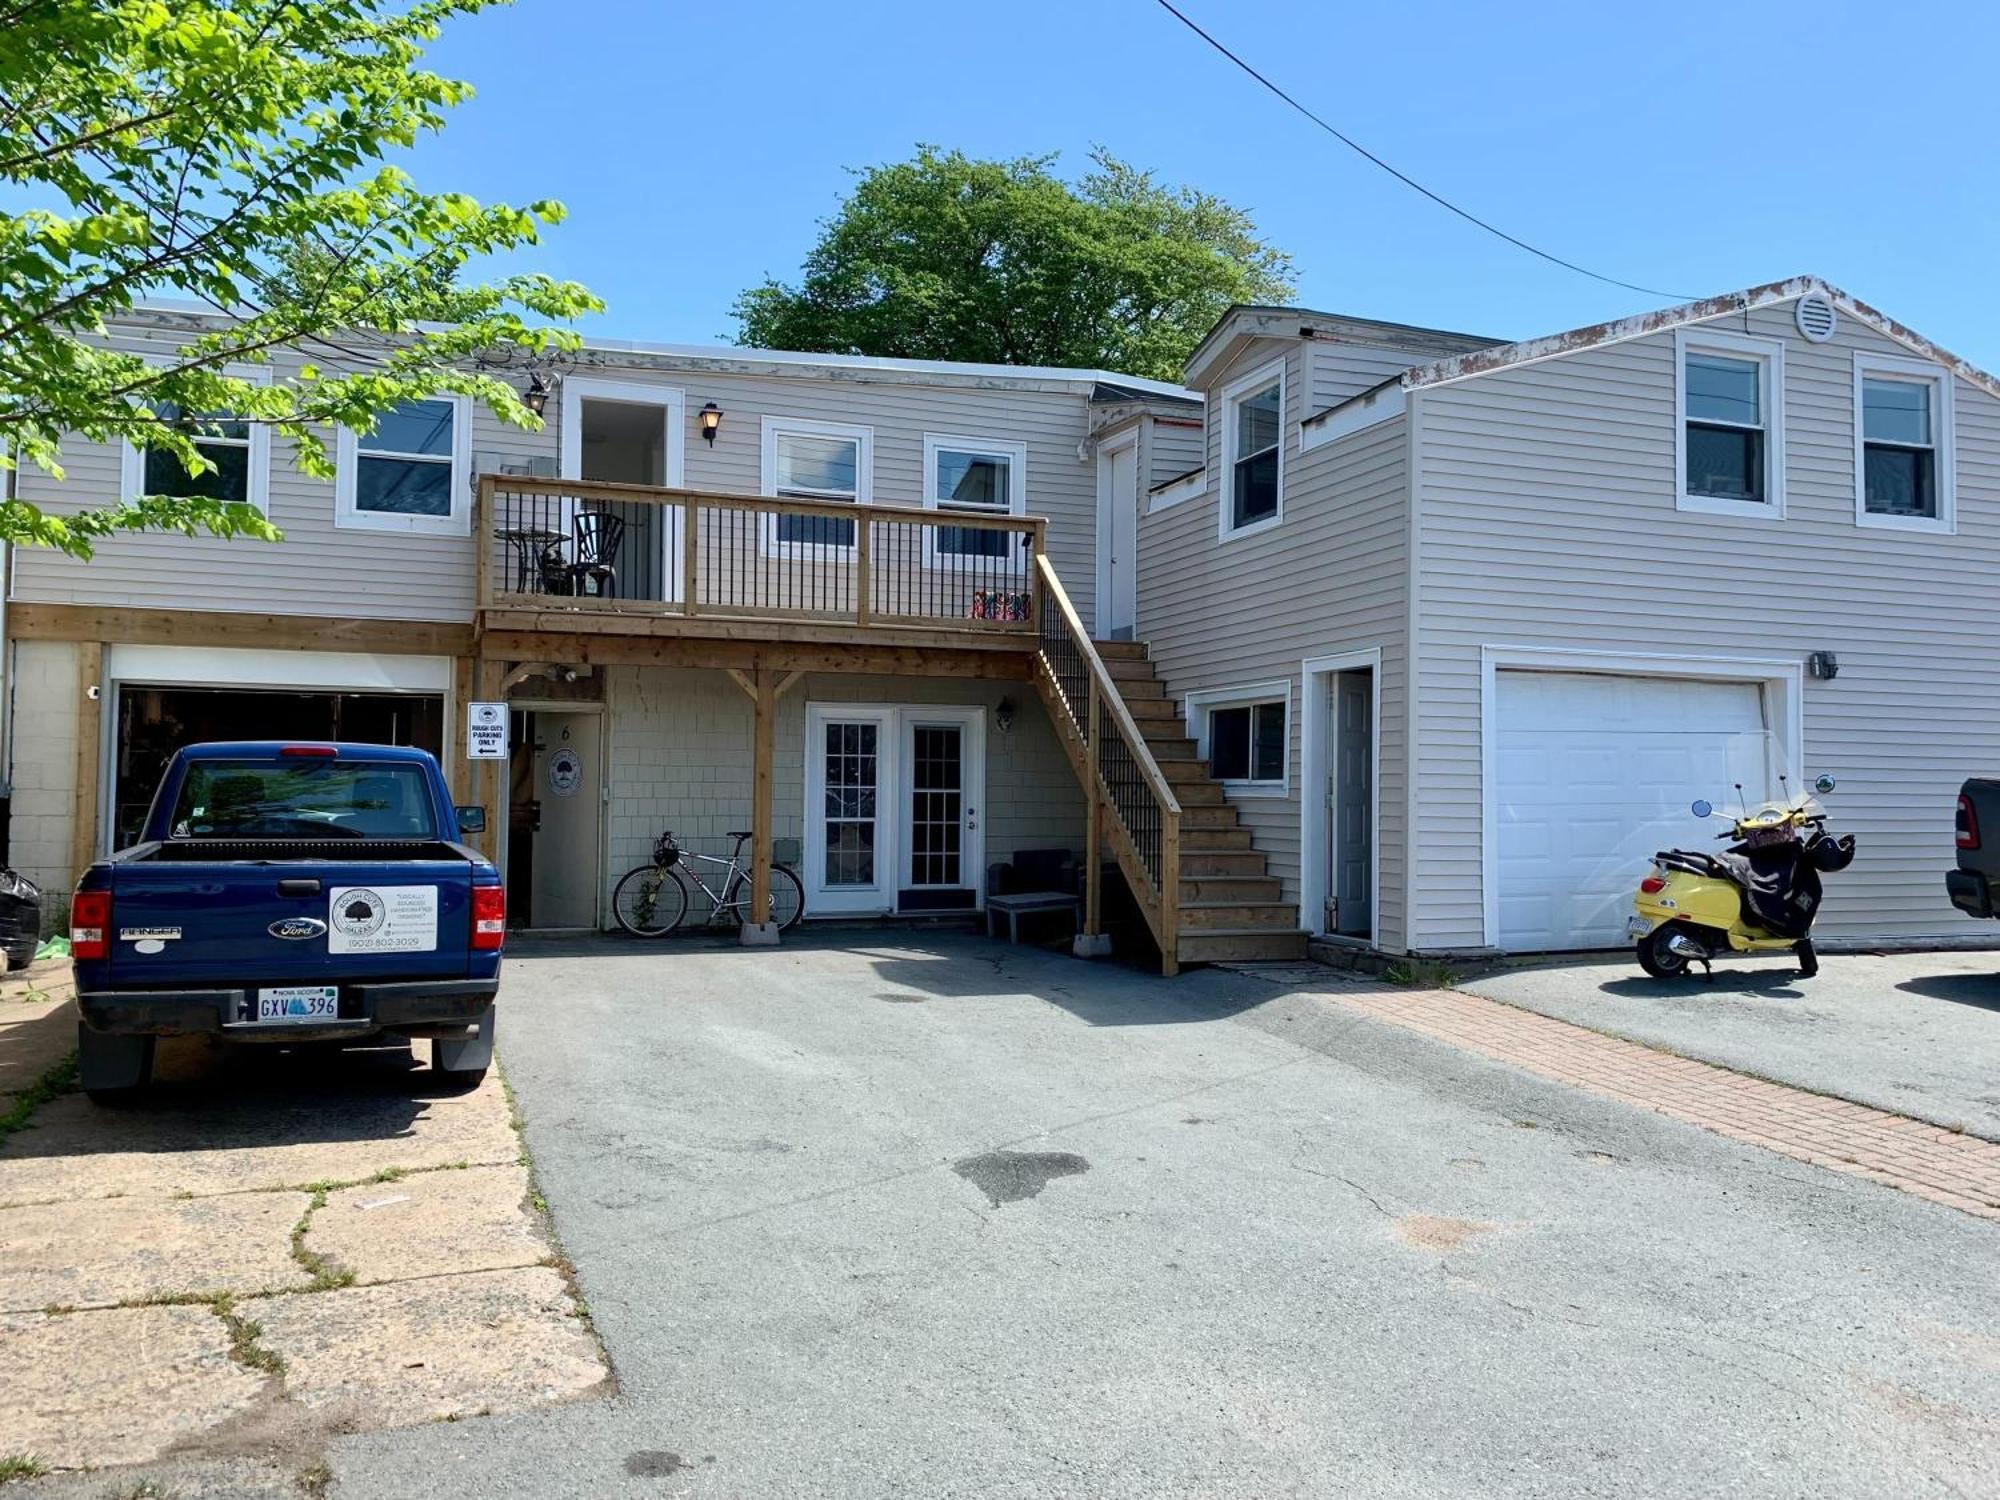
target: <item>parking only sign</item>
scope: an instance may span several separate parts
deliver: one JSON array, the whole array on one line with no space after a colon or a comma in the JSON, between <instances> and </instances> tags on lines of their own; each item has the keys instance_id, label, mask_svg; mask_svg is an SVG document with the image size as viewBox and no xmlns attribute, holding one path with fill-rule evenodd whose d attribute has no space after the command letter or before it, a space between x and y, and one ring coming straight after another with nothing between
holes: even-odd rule
<instances>
[{"instance_id":1,"label":"parking only sign","mask_svg":"<svg viewBox=\"0 0 2000 1500\"><path fill-rule=\"evenodd\" d=\"M503 702L469 702L467 706L467 758L472 759L507 759L508 706Z\"/></svg>"}]
</instances>

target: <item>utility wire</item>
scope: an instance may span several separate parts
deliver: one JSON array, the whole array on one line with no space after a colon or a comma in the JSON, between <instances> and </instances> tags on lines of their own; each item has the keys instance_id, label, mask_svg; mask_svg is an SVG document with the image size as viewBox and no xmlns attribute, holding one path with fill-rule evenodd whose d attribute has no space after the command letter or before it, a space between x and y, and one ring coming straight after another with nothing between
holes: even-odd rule
<instances>
[{"instance_id":1,"label":"utility wire","mask_svg":"<svg viewBox=\"0 0 2000 1500\"><path fill-rule=\"evenodd\" d=\"M1544 250L1501 229L1444 198L1362 146L1284 90L1217 39L1168 0L1156 0L1160 6L1222 56L1308 120L1371 163L1440 206L1477 227L1545 261L1603 283L1673 301L1692 301L1692 296L1643 286L1597 272Z\"/></svg>"}]
</instances>

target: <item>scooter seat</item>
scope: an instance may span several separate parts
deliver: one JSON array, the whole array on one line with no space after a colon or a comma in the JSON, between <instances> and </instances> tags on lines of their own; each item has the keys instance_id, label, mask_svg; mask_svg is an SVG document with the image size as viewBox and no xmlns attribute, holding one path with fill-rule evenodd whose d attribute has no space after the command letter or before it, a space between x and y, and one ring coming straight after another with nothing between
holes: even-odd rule
<instances>
[{"instance_id":1,"label":"scooter seat","mask_svg":"<svg viewBox=\"0 0 2000 1500\"><path fill-rule=\"evenodd\" d=\"M1714 856L1702 851L1670 850L1657 852L1653 859L1663 868L1712 878L1731 879L1732 875L1728 868Z\"/></svg>"}]
</instances>

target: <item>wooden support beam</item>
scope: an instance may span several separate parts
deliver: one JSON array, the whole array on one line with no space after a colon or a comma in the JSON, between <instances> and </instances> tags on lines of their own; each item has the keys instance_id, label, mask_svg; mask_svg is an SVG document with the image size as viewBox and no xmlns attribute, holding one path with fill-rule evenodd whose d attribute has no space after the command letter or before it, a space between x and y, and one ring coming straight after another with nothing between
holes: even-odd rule
<instances>
[{"instance_id":1,"label":"wooden support beam","mask_svg":"<svg viewBox=\"0 0 2000 1500\"><path fill-rule=\"evenodd\" d=\"M72 831L72 883L96 857L98 849L101 760L103 644L97 641L80 642L77 654L78 680L78 705L75 762L75 813Z\"/></svg>"},{"instance_id":2,"label":"wooden support beam","mask_svg":"<svg viewBox=\"0 0 2000 1500\"><path fill-rule=\"evenodd\" d=\"M724 671L754 702L759 698L759 688L752 673L733 667L724 667Z\"/></svg>"},{"instance_id":3,"label":"wooden support beam","mask_svg":"<svg viewBox=\"0 0 2000 1500\"><path fill-rule=\"evenodd\" d=\"M7 633L10 640L55 640L166 645L223 646L324 651L354 650L375 654L465 656L473 651L473 629L468 623L198 610L165 610L20 601L8 604Z\"/></svg>"},{"instance_id":4,"label":"wooden support beam","mask_svg":"<svg viewBox=\"0 0 2000 1500\"><path fill-rule=\"evenodd\" d=\"M444 705L442 735L442 764L454 803L469 803L473 795L473 774L477 766L467 757L466 708L477 689L475 658L464 657L453 660L449 687Z\"/></svg>"},{"instance_id":5,"label":"wooden support beam","mask_svg":"<svg viewBox=\"0 0 2000 1500\"><path fill-rule=\"evenodd\" d=\"M474 786L476 801L487 810L487 832L472 842L497 865L502 865L509 820L507 797L509 762L502 760L483 760L476 763ZM507 670L507 661L481 656L476 663L477 701L504 701L504 682Z\"/></svg>"},{"instance_id":6,"label":"wooden support beam","mask_svg":"<svg viewBox=\"0 0 2000 1500\"><path fill-rule=\"evenodd\" d=\"M1094 938L1101 932L1101 888L1103 805L1099 755L1101 721L1098 684L1094 676L1090 679L1084 736L1086 801L1087 807L1084 934Z\"/></svg>"},{"instance_id":7,"label":"wooden support beam","mask_svg":"<svg viewBox=\"0 0 2000 1500\"><path fill-rule=\"evenodd\" d=\"M775 672L762 666L755 671L754 685L751 922L760 927L771 921L771 865L773 834L773 789L775 728L778 694Z\"/></svg>"},{"instance_id":8,"label":"wooden support beam","mask_svg":"<svg viewBox=\"0 0 2000 1500\"><path fill-rule=\"evenodd\" d=\"M779 679L776 690L777 696L781 698L795 685L808 674L802 669L795 669L787 672Z\"/></svg>"},{"instance_id":9,"label":"wooden support beam","mask_svg":"<svg viewBox=\"0 0 2000 1500\"><path fill-rule=\"evenodd\" d=\"M1165 812L1160 861L1160 922L1163 975L1171 977L1179 972L1178 945L1181 924L1180 901L1181 831L1179 809L1170 809Z\"/></svg>"},{"instance_id":10,"label":"wooden support beam","mask_svg":"<svg viewBox=\"0 0 2000 1500\"><path fill-rule=\"evenodd\" d=\"M1005 652L868 644L765 643L687 638L600 635L538 630L491 629L481 638L485 652L512 660L557 660L580 665L629 665L750 670L760 665L787 672L960 677L981 680L1033 681L1036 657L1027 649Z\"/></svg>"}]
</instances>

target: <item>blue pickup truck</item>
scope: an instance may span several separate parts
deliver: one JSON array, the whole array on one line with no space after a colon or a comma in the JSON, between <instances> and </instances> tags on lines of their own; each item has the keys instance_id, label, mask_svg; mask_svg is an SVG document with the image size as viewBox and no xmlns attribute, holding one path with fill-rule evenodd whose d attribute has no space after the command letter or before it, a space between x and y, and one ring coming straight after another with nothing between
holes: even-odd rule
<instances>
[{"instance_id":1,"label":"blue pickup truck","mask_svg":"<svg viewBox=\"0 0 2000 1500\"><path fill-rule=\"evenodd\" d=\"M505 924L504 891L494 866L458 838L484 828L482 809L455 808L436 760L421 750L361 744L241 742L196 744L175 754L154 797L140 840L86 870L72 899L71 940L78 992L80 1083L96 1102L125 1102L149 1083L156 1037L207 1033L227 1044L342 1044L383 1034L430 1039L434 1073L450 1086L475 1087L490 1064Z\"/></svg>"}]
</instances>

